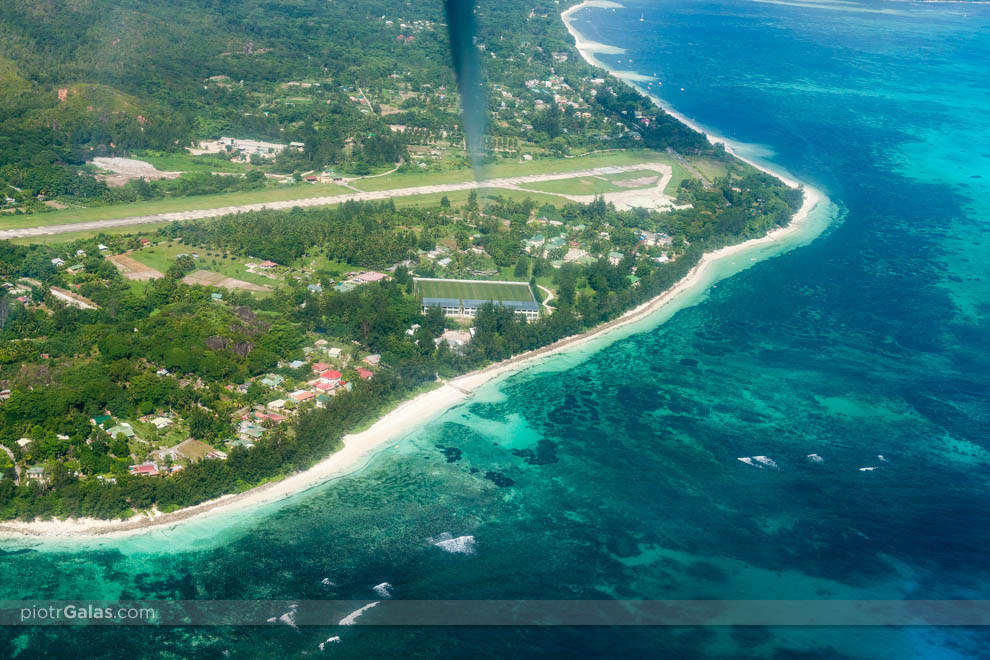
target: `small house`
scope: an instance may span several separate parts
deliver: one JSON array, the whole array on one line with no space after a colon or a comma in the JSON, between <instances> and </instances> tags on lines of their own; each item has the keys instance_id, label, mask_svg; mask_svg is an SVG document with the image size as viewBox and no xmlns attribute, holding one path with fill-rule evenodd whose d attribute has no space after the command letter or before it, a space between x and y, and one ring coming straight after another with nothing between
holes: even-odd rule
<instances>
[{"instance_id":1,"label":"small house","mask_svg":"<svg viewBox=\"0 0 990 660\"><path fill-rule=\"evenodd\" d=\"M352 281L359 283L367 283L376 282L384 279L388 276L383 273L370 271L360 273L352 278Z\"/></svg>"},{"instance_id":2,"label":"small house","mask_svg":"<svg viewBox=\"0 0 990 660\"><path fill-rule=\"evenodd\" d=\"M238 433L240 434L242 439L259 439L265 432L264 427L248 422L243 422L238 429Z\"/></svg>"},{"instance_id":3,"label":"small house","mask_svg":"<svg viewBox=\"0 0 990 660\"><path fill-rule=\"evenodd\" d=\"M133 438L135 434L130 424L126 423L120 423L107 429L107 433L113 438L122 433L126 438Z\"/></svg>"},{"instance_id":4,"label":"small house","mask_svg":"<svg viewBox=\"0 0 990 660\"><path fill-rule=\"evenodd\" d=\"M445 341L450 348L461 348L470 343L472 337L471 333L467 331L463 331L447 329L434 341L438 345Z\"/></svg>"},{"instance_id":5,"label":"small house","mask_svg":"<svg viewBox=\"0 0 990 660\"><path fill-rule=\"evenodd\" d=\"M378 354L373 354L364 358L363 361L370 366L377 366L380 362L381 356Z\"/></svg>"},{"instance_id":6,"label":"small house","mask_svg":"<svg viewBox=\"0 0 990 660\"><path fill-rule=\"evenodd\" d=\"M275 388L280 386L284 381L284 377L276 374L272 374L267 376L260 381L262 384L270 388Z\"/></svg>"},{"instance_id":7,"label":"small house","mask_svg":"<svg viewBox=\"0 0 990 660\"><path fill-rule=\"evenodd\" d=\"M152 462L153 463L147 463L130 466L129 470L132 475L139 476L159 476L159 469L157 464Z\"/></svg>"},{"instance_id":8,"label":"small house","mask_svg":"<svg viewBox=\"0 0 990 660\"><path fill-rule=\"evenodd\" d=\"M337 382L341 379L342 375L341 373L337 371L332 369L328 369L320 373L319 375L322 380L333 382Z\"/></svg>"}]
</instances>

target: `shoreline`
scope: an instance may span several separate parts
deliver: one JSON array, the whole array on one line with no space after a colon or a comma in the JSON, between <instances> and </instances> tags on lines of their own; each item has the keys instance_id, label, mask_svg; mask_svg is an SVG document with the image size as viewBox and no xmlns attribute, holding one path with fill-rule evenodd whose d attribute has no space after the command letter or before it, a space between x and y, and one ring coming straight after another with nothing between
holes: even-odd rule
<instances>
[{"instance_id":1,"label":"shoreline","mask_svg":"<svg viewBox=\"0 0 990 660\"><path fill-rule=\"evenodd\" d=\"M803 204L787 225L773 230L763 236L705 253L694 267L670 289L614 319L584 332L457 377L398 405L361 432L344 436L344 447L305 470L236 494L230 494L170 513L140 513L127 520L103 520L87 518L25 522L0 522L0 541L35 537L84 539L133 536L180 523L273 503L302 493L336 478L359 471L368 464L378 450L420 428L458 404L468 400L477 389L507 374L516 372L544 358L581 347L594 340L600 340L619 329L644 320L693 290L717 264L735 255L760 247L779 243L803 229L811 211L827 200L821 192L735 153L730 141L719 139L732 155L804 192ZM589 0L569 8L560 15L583 57L589 64L615 74L595 59L591 47L610 48L584 39L571 25L568 20L573 13L587 7L622 7L607 0ZM715 138L688 119L664 106L660 100L647 94L652 101L683 123L704 134L714 144Z\"/></svg>"},{"instance_id":2,"label":"shoreline","mask_svg":"<svg viewBox=\"0 0 990 660\"><path fill-rule=\"evenodd\" d=\"M678 121L701 134L713 145L722 144L731 155L761 171L776 177L792 188L803 187L806 193L815 194L825 200L825 196L820 191L798 181L791 176L740 153L739 144L704 127L696 121L673 108L667 101L632 83L655 79L650 76L646 76L633 71L612 70L594 55L599 54L624 54L625 49L593 41L582 35L572 23L574 14L586 8L625 8L620 3L609 0L585 0L561 12L561 18L568 32L575 39L575 48L588 65L601 69L611 76L628 85Z\"/></svg>"}]
</instances>

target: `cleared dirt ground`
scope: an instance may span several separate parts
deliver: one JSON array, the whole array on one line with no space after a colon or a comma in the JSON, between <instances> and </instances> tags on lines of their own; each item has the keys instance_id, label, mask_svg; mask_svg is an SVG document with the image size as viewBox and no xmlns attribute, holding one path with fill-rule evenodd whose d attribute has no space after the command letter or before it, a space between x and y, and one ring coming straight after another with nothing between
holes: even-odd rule
<instances>
[{"instance_id":1,"label":"cleared dirt ground","mask_svg":"<svg viewBox=\"0 0 990 660\"><path fill-rule=\"evenodd\" d=\"M182 282L192 285L202 285L235 290L239 289L248 291L261 292L269 292L273 290L269 287L255 284L226 276L222 274L205 270L196 270L184 277Z\"/></svg>"},{"instance_id":2,"label":"cleared dirt ground","mask_svg":"<svg viewBox=\"0 0 990 660\"><path fill-rule=\"evenodd\" d=\"M141 263L129 256L129 252L124 254L108 256L107 260L112 262L118 269L122 273L125 278L133 280L150 280L164 277L164 274L157 270Z\"/></svg>"},{"instance_id":3,"label":"cleared dirt ground","mask_svg":"<svg viewBox=\"0 0 990 660\"><path fill-rule=\"evenodd\" d=\"M101 176L107 185L113 187L119 187L134 179L143 178L150 181L165 178L177 178L182 172L163 172L146 162L134 159L115 157L97 157L92 161L95 166L111 173Z\"/></svg>"}]
</instances>

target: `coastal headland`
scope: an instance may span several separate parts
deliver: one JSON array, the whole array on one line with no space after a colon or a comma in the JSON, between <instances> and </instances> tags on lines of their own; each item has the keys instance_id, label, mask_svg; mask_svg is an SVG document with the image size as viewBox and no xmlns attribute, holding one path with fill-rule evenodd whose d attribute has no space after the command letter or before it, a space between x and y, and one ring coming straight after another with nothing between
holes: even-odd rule
<instances>
[{"instance_id":1,"label":"coastal headland","mask_svg":"<svg viewBox=\"0 0 990 660\"><path fill-rule=\"evenodd\" d=\"M468 400L479 388L555 355L605 344L623 336L620 330L632 332L645 328L658 317L661 310L672 311L698 298L716 281L749 266L760 257L776 254L809 241L819 234L828 223L824 210L829 201L820 191L802 184L766 165L741 156L731 141L711 135L695 123L665 105L661 99L650 95L651 100L680 121L705 134L711 143L723 143L727 151L757 168L779 178L789 186L803 189L803 204L788 224L763 236L706 253L688 274L667 291L617 318L585 332L441 383L436 388L403 402L362 432L345 436L343 448L309 468L279 481L274 481L241 493L228 495L171 513L147 512L128 519L111 521L86 518L27 522L7 522L0 524L0 536L91 537L139 534L150 529L256 507L288 498L318 486L334 478L354 472L365 466L377 450L422 427L449 409ZM603 0L592 0L571 7L562 13L561 17L583 58L593 66L605 68L594 53L618 52L614 48L586 40L573 25L573 15L588 7L615 8L621 5ZM476 182L451 184L465 189L479 186ZM623 72L608 71L611 75L632 82ZM36 228L41 233L53 231L54 227ZM504 185L518 185L521 181L504 181Z\"/></svg>"}]
</instances>

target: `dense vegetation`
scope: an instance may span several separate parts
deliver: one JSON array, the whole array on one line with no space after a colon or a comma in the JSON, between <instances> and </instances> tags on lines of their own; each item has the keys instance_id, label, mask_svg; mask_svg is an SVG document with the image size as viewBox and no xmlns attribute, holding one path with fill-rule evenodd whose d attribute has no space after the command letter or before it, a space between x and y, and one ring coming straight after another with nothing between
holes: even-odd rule
<instances>
[{"instance_id":1,"label":"dense vegetation","mask_svg":"<svg viewBox=\"0 0 990 660\"><path fill-rule=\"evenodd\" d=\"M127 155L144 148L177 153L198 140L226 135L305 144L303 150L282 152L268 170L291 173L333 166L364 175L372 167L407 161L410 145L441 145L463 159L457 99L447 51L447 38L440 0L415 4L389 0L369 0L358 4L309 0L289 2L186 0L164 4L130 0L82 0L68 4L26 0L0 0L0 192L16 200L18 211L44 210L36 196L115 202L218 190L218 181L163 184L125 192L114 191L82 165L96 156ZM490 156L517 156L524 150L552 156L601 147L647 146L696 152L710 150L703 138L666 115L624 84L590 84L599 73L578 58L559 16L560 6L548 0L527 3L486 0L479 5L479 47L484 48L492 111ZM527 87L527 81L553 81L553 93L542 85ZM555 93L567 99L561 106L552 102ZM396 133L388 126L401 125L405 131ZM564 62L552 55L571 53ZM645 126L636 114L652 119Z\"/></svg>"},{"instance_id":2,"label":"dense vegetation","mask_svg":"<svg viewBox=\"0 0 990 660\"><path fill-rule=\"evenodd\" d=\"M489 159L519 158L523 149L547 158L605 147L650 147L708 156L726 172L710 182L686 178L677 190L678 211L619 211L608 203L544 205L496 196L421 208L396 208L391 201L254 213L169 225L151 234L95 237L56 245L0 246L0 519L58 516L124 517L153 506L165 511L199 502L304 468L338 448L344 434L376 417L395 402L433 383L594 327L659 294L685 275L705 251L761 234L786 223L800 204L801 193L731 159L621 83L605 82L574 53L554 2L485 1L478 7L492 113ZM40 208L39 196L120 202L263 187L266 173L340 167L356 173L410 159L432 147L459 148L460 132L440 2L409 4L392 0L362 2L181 0L164 4L130 0L82 0L66 5L0 0L0 193L14 197L22 211ZM108 187L84 163L94 157L150 148L174 157L194 140L230 135L304 144L266 164L244 164L230 176L200 170L176 179ZM462 324L422 308L413 291L413 275L527 279L539 301L543 287L553 289L552 312L529 324L503 307L484 306L474 320L474 337L457 348L442 337ZM337 345L341 387L319 404L302 403L277 420L260 413L282 389L275 377L300 386L311 378L312 352L319 343ZM219 452L163 477L132 476L130 466L187 437ZM261 295L204 286L187 277L200 269L252 275L275 290ZM147 282L126 280L107 256L157 258L168 253L162 276ZM266 419L262 435L249 447L232 439L246 419ZM97 419L104 417L144 423L138 440ZM357 285L349 278L366 269L391 272L386 279ZM165 415L181 432L149 427L154 415ZM271 275L246 270L264 259ZM44 478L26 478L31 467L44 470ZM565 261L572 248L584 256Z\"/></svg>"},{"instance_id":3,"label":"dense vegetation","mask_svg":"<svg viewBox=\"0 0 990 660\"><path fill-rule=\"evenodd\" d=\"M157 239L224 253L224 258L247 254L288 263L318 255L362 268L397 263L393 279L348 290L312 291L298 279L264 300L224 291L225 304L216 305L209 288L184 284L181 278L195 267L190 256L177 258L167 274L136 294L96 247L100 239L112 244L111 252L142 246L138 237L101 237L60 246L20 246L0 242L0 277L30 285L39 304L21 305L0 293L0 387L11 389L0 409L0 441L17 459L49 466L48 481L13 484L13 463L0 470L0 518L58 515L113 517L155 504L163 510L188 505L302 468L338 447L343 433L380 413L392 402L441 377L449 377L592 328L661 293L686 274L703 252L786 223L801 197L764 174L752 173L707 189L685 180L681 193L696 206L672 213L620 212L603 201L537 209L535 204L491 197L483 207L396 209L389 203L352 203L336 209L266 211L203 222L174 224L159 230ZM256 381L266 373L295 374L284 362L301 356L300 348L314 337L333 337L380 355L389 368L333 398L323 409L303 409L292 424L275 427L251 449L231 447L227 461L197 461L165 480L131 476L126 469L135 459L134 446L90 423L104 412L121 419L171 410L187 422L190 436L223 446L240 411L271 396ZM434 310L425 315L412 293L410 269L429 276L430 263L418 256L441 242L467 237L520 277L542 278L556 289L555 313L530 324L502 307L487 306L476 316L474 341L460 351L437 339L453 323ZM539 212L560 216L574 238L593 242L599 251L625 250L621 261L599 260L552 269L546 257L528 258L519 246ZM641 231L661 231L676 236L675 259L659 264L638 246ZM51 287L72 287L100 307L91 311L68 306L51 295ZM53 265L52 258L84 250L83 270L71 275ZM319 270L310 277L332 284Z\"/></svg>"}]
</instances>

